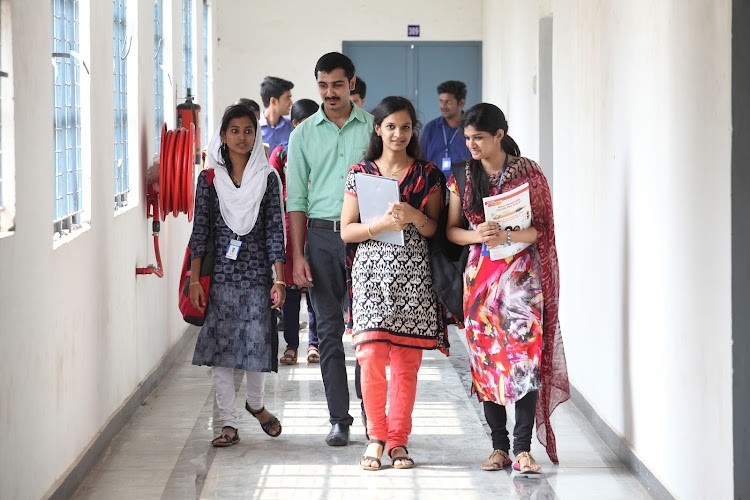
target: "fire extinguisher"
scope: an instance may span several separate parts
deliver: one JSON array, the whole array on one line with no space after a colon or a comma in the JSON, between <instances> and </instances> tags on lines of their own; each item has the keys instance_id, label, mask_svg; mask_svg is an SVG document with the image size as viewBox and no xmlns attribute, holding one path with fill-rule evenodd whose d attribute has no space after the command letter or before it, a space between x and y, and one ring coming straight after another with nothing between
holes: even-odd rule
<instances>
[{"instance_id":1,"label":"fire extinguisher","mask_svg":"<svg viewBox=\"0 0 750 500\"><path fill-rule=\"evenodd\" d=\"M187 95L185 101L177 106L177 128L183 128L188 129L191 123L195 125L194 146L194 163L198 165L201 161L200 126L199 121L201 105L194 103L190 88L187 88Z\"/></svg>"}]
</instances>

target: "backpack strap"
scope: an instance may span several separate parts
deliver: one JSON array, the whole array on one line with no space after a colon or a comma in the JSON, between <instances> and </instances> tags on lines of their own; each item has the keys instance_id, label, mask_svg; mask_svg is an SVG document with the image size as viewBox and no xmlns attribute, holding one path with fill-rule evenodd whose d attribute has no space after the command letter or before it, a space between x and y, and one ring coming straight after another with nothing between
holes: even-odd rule
<instances>
[{"instance_id":1,"label":"backpack strap","mask_svg":"<svg viewBox=\"0 0 750 500\"><path fill-rule=\"evenodd\" d=\"M215 172L213 168L206 169L206 179L209 190L209 232L206 244L206 253L203 260L200 274L201 276L212 275L215 258L215 212L214 208L216 196L216 190L214 183ZM211 258L205 258L210 254Z\"/></svg>"},{"instance_id":2,"label":"backpack strap","mask_svg":"<svg viewBox=\"0 0 750 500\"><path fill-rule=\"evenodd\" d=\"M465 172L467 162L458 162L451 165L451 172L455 179L458 185L461 195L462 199L464 191L466 182L466 170Z\"/></svg>"},{"instance_id":3,"label":"backpack strap","mask_svg":"<svg viewBox=\"0 0 750 500\"><path fill-rule=\"evenodd\" d=\"M463 205L464 194L466 183L466 168L469 160L466 161L458 162L451 164L451 172L458 185L458 191L460 195L462 206L460 211L462 224L464 228L469 228L469 223L464 214Z\"/></svg>"},{"instance_id":4,"label":"backpack strap","mask_svg":"<svg viewBox=\"0 0 750 500\"><path fill-rule=\"evenodd\" d=\"M216 189L214 185L215 172L213 168L206 169L206 179L209 189L209 213L210 235L213 236L214 224L214 201L217 195L216 193Z\"/></svg>"}]
</instances>

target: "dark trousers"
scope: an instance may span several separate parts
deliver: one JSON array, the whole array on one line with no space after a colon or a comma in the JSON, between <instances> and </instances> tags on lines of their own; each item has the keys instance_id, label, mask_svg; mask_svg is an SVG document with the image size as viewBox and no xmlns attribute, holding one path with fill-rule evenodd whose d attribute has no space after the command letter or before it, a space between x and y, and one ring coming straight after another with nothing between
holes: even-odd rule
<instances>
[{"instance_id":1,"label":"dark trousers","mask_svg":"<svg viewBox=\"0 0 750 500\"><path fill-rule=\"evenodd\" d=\"M296 287L288 287L286 289L286 298L282 307L283 333L287 348L298 350L299 346L299 319L301 296L301 290Z\"/></svg>"},{"instance_id":2,"label":"dark trousers","mask_svg":"<svg viewBox=\"0 0 750 500\"><path fill-rule=\"evenodd\" d=\"M530 451L533 427L535 418L535 410L538 391L531 391L515 403L515 420L513 450L514 455L524 451ZM507 420L506 407L490 401L484 401L483 406L486 421L490 427L493 449L499 449L507 452L510 448L509 435L506 425Z\"/></svg>"},{"instance_id":3,"label":"dark trousers","mask_svg":"<svg viewBox=\"0 0 750 500\"><path fill-rule=\"evenodd\" d=\"M344 350L342 338L344 330L344 317L343 312L346 298L345 247L338 232L331 230L315 228L309 228L307 236L306 256L311 269L314 286L308 289L316 319L317 333L319 340L320 366L327 400L331 424L352 425L353 419L349 413L349 394Z\"/></svg>"}]
</instances>

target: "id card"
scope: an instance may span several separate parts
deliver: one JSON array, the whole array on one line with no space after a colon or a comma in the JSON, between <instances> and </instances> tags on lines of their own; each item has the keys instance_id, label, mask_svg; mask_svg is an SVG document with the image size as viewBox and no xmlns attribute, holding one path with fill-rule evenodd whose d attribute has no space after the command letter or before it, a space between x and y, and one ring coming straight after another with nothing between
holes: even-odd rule
<instances>
[{"instance_id":1,"label":"id card","mask_svg":"<svg viewBox=\"0 0 750 500\"><path fill-rule=\"evenodd\" d=\"M238 256L241 245L241 241L232 239L228 245L226 255L227 259L236 260Z\"/></svg>"},{"instance_id":2,"label":"id card","mask_svg":"<svg viewBox=\"0 0 750 500\"><path fill-rule=\"evenodd\" d=\"M447 178L450 175L452 162L450 157L444 157L442 160L442 164L441 169Z\"/></svg>"}]
</instances>

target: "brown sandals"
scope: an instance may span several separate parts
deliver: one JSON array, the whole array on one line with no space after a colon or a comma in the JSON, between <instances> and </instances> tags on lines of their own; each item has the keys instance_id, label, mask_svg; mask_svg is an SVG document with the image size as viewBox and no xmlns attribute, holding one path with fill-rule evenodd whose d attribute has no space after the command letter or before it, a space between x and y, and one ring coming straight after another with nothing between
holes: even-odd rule
<instances>
[{"instance_id":1,"label":"brown sandals","mask_svg":"<svg viewBox=\"0 0 750 500\"><path fill-rule=\"evenodd\" d=\"M265 410L265 406L258 410L254 412L250 407L246 400L245 409L252 415L260 422L261 427L266 434L272 437L278 437L282 431L282 427L280 421L274 415L269 412L267 413L271 416L264 422L260 421L260 416ZM278 429L274 432L275 427Z\"/></svg>"},{"instance_id":2,"label":"brown sandals","mask_svg":"<svg viewBox=\"0 0 750 500\"><path fill-rule=\"evenodd\" d=\"M367 455L367 448L364 455L360 458L359 464L361 469L371 471L375 471L380 470L382 465L381 460L382 454L384 450L385 442L377 440L370 440L368 443L368 450L370 445L379 445L379 453L377 453L377 456Z\"/></svg>"},{"instance_id":3,"label":"brown sandals","mask_svg":"<svg viewBox=\"0 0 750 500\"><path fill-rule=\"evenodd\" d=\"M287 348L284 352L282 356L279 361L281 364L288 365L292 365L297 364L297 350L292 348Z\"/></svg>"},{"instance_id":4,"label":"brown sandals","mask_svg":"<svg viewBox=\"0 0 750 500\"><path fill-rule=\"evenodd\" d=\"M235 428L230 426L226 426L222 428L222 433L218 436L212 440L211 444L215 447L228 447L233 445L239 442L240 438L238 434L238 430ZM226 429L230 429L234 430L234 435L230 436L227 432L225 432Z\"/></svg>"},{"instance_id":5,"label":"brown sandals","mask_svg":"<svg viewBox=\"0 0 750 500\"><path fill-rule=\"evenodd\" d=\"M415 463L413 459L409 457L407 447L399 445L394 447L389 451L389 455L391 458L393 468L398 469L410 469L414 467ZM393 456L393 451L400 448L403 449L406 454L398 456Z\"/></svg>"},{"instance_id":6,"label":"brown sandals","mask_svg":"<svg viewBox=\"0 0 750 500\"><path fill-rule=\"evenodd\" d=\"M507 452L499 449L494 449L487 461L482 464L480 468L485 471L498 471L510 466L512 462Z\"/></svg>"},{"instance_id":7,"label":"brown sandals","mask_svg":"<svg viewBox=\"0 0 750 500\"><path fill-rule=\"evenodd\" d=\"M541 472L541 467L535 460L531 454L527 450L516 454L515 461L513 464L513 469L518 475L529 476L538 476Z\"/></svg>"},{"instance_id":8,"label":"brown sandals","mask_svg":"<svg viewBox=\"0 0 750 500\"><path fill-rule=\"evenodd\" d=\"M319 363L320 361L320 357L318 348L313 346L309 346L307 352L307 362L310 363Z\"/></svg>"}]
</instances>

